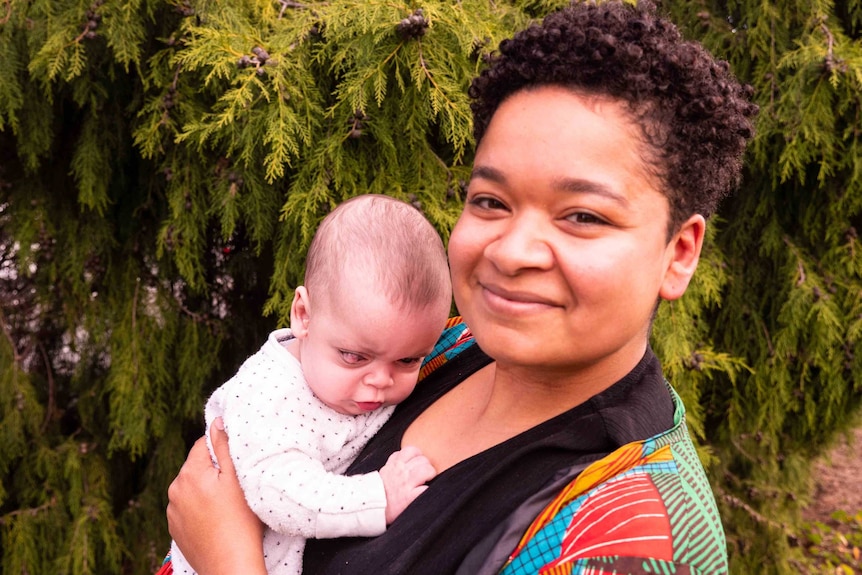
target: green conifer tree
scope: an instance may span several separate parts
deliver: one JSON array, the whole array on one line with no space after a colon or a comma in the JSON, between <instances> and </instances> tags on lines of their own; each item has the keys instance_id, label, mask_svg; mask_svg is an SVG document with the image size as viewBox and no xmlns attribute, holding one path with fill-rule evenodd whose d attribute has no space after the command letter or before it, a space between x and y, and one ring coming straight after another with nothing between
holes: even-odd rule
<instances>
[{"instance_id":1,"label":"green conifer tree","mask_svg":"<svg viewBox=\"0 0 862 575\"><path fill-rule=\"evenodd\" d=\"M669 4L674 19L730 63L737 74L753 85L761 111L742 189L722 207L716 247L723 253L727 280L722 289L720 306L712 306L704 316L713 347L742 360L747 368L734 379L719 373L707 386L706 438L720 464L713 469L737 573L795 573L801 571L795 547L800 506L809 498L811 461L858 421L862 394L862 359L859 348L862 330L862 255L858 235L862 219L862 4L858 1L766 3L742 1L729 3L704 1Z\"/></svg>"},{"instance_id":2,"label":"green conifer tree","mask_svg":"<svg viewBox=\"0 0 862 575\"><path fill-rule=\"evenodd\" d=\"M0 0L0 521L0 568L4 574L146 574L155 572L169 544L164 515L167 488L193 439L202 432L202 402L276 326L286 324L293 289L301 279L305 249L319 220L338 202L361 193L384 193L413 202L447 238L459 210L473 151L467 85L500 40L566 2L559 0L385 2L381 1L157 0ZM808 490L810 461L853 423L862 395L862 361L856 351L862 328L862 257L857 236L862 208L859 155L862 3L671 1L662 4L689 37L701 39L751 85L762 110L743 188L712 222L707 249L692 288L681 301L660 308L652 342L682 396L722 506L735 573L794 573L792 541Z\"/></svg>"}]
</instances>

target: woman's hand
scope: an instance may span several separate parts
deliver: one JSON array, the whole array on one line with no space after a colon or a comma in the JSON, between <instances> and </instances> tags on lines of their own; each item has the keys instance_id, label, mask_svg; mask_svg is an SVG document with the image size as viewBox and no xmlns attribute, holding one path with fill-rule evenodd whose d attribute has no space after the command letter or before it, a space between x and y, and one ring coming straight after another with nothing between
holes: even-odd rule
<instances>
[{"instance_id":1,"label":"woman's hand","mask_svg":"<svg viewBox=\"0 0 862 575\"><path fill-rule=\"evenodd\" d=\"M167 518L170 533L192 567L201 575L233 575L237 573L266 575L262 546L263 524L247 505L229 454L228 440L221 419L216 419L210 430L210 437L220 469L213 467L204 437L199 439L192 448L185 462L168 490Z\"/></svg>"}]
</instances>

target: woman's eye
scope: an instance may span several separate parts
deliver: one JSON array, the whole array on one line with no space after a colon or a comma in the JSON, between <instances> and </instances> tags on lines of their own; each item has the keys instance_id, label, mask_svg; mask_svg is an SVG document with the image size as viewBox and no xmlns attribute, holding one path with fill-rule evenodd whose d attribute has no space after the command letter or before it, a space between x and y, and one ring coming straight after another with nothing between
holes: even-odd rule
<instances>
[{"instance_id":1,"label":"woman's eye","mask_svg":"<svg viewBox=\"0 0 862 575\"><path fill-rule=\"evenodd\" d=\"M476 196L469 201L469 203L479 208L489 210L505 209L507 207L501 202L495 198L484 196Z\"/></svg>"},{"instance_id":2,"label":"woman's eye","mask_svg":"<svg viewBox=\"0 0 862 575\"><path fill-rule=\"evenodd\" d=\"M606 222L604 220L590 213L584 212L578 212L568 216L566 219L574 223L581 224L603 224Z\"/></svg>"},{"instance_id":3,"label":"woman's eye","mask_svg":"<svg viewBox=\"0 0 862 575\"><path fill-rule=\"evenodd\" d=\"M361 363L365 358L361 355L357 353L344 350L338 350L342 358L346 363L350 364L354 364Z\"/></svg>"}]
</instances>

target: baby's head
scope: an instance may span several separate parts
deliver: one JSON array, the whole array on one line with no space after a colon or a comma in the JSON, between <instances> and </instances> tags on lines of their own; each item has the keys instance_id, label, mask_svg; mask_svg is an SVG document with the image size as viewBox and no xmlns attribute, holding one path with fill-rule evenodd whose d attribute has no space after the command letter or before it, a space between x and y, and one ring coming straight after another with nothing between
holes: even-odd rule
<instances>
[{"instance_id":1,"label":"baby's head","mask_svg":"<svg viewBox=\"0 0 862 575\"><path fill-rule=\"evenodd\" d=\"M445 250L438 234L424 216L409 204L382 195L363 195L344 202L324 219L313 238L307 258L305 284L297 288L291 310L291 328L298 342L291 350L299 357L308 385L320 400L341 413L359 414L402 401L414 389L422 359L432 350L444 326L451 306L451 287Z\"/></svg>"},{"instance_id":2,"label":"baby's head","mask_svg":"<svg viewBox=\"0 0 862 575\"><path fill-rule=\"evenodd\" d=\"M322 221L313 239L308 252L304 285L314 296L330 297L330 302L337 305L339 296L352 289L351 280L374 279L374 293L383 293L393 305L414 308L444 303L448 311L451 295L451 287L445 250L438 234L424 216L411 205L387 196L370 194L353 198L341 204Z\"/></svg>"}]
</instances>

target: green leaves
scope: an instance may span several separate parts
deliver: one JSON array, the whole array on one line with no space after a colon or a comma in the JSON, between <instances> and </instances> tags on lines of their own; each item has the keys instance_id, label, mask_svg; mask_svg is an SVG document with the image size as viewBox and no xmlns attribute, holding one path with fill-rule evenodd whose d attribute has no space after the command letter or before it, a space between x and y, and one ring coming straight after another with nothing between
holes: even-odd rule
<instances>
[{"instance_id":1,"label":"green leaves","mask_svg":"<svg viewBox=\"0 0 862 575\"><path fill-rule=\"evenodd\" d=\"M103 137L110 128L102 124L98 118L88 115L84 121L78 143L75 147L71 164L72 172L76 180L79 193L79 201L85 206L103 214L109 203L108 184L110 180L111 164L111 139Z\"/></svg>"},{"instance_id":2,"label":"green leaves","mask_svg":"<svg viewBox=\"0 0 862 575\"><path fill-rule=\"evenodd\" d=\"M862 285L857 231L862 215L860 132L859 64L862 46L852 4L735 2L727 6L680 4L671 8L694 34L703 34L711 48L728 57L733 68L756 88L755 96L761 110L745 179L739 192L721 208L723 222L715 244L726 258L728 280L722 291L721 309L706 315L713 345L741 359L752 371L741 371L735 380L720 371L704 393L709 398L706 433L721 463L717 471L723 487L747 502L749 509L731 504L723 507L736 572L798 573L788 561L787 528L795 522L796 498L807 491L810 460L838 431L850 425L859 409L859 302ZM763 555L775 558L764 572ZM758 521L756 512L771 521Z\"/></svg>"}]
</instances>

